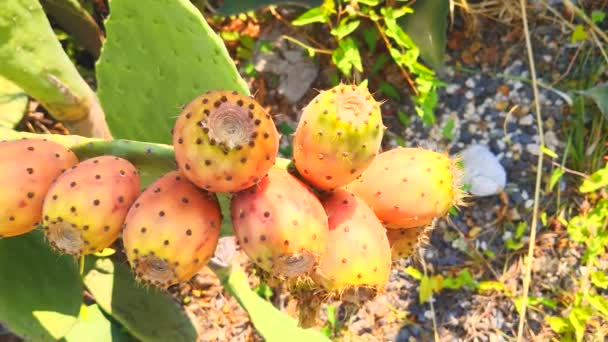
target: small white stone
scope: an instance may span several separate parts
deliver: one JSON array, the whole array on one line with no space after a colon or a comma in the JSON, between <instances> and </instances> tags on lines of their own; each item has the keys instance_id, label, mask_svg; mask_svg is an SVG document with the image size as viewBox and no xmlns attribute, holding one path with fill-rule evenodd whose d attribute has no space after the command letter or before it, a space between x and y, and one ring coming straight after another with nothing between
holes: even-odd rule
<instances>
[{"instance_id":1,"label":"small white stone","mask_svg":"<svg viewBox=\"0 0 608 342\"><path fill-rule=\"evenodd\" d=\"M540 152L540 146L537 144L527 144L526 147L527 152L534 155L538 155Z\"/></svg>"},{"instance_id":2,"label":"small white stone","mask_svg":"<svg viewBox=\"0 0 608 342\"><path fill-rule=\"evenodd\" d=\"M518 90L522 88L523 87L523 83L520 81L516 81L515 83L514 81L513 88L516 90Z\"/></svg>"},{"instance_id":3,"label":"small white stone","mask_svg":"<svg viewBox=\"0 0 608 342\"><path fill-rule=\"evenodd\" d=\"M477 197L490 196L500 193L504 188L506 184L506 172L498 159L486 146L480 145L471 145L461 153L462 160L464 168L463 177L463 183L471 185L469 191L472 195Z\"/></svg>"},{"instance_id":4,"label":"small white stone","mask_svg":"<svg viewBox=\"0 0 608 342\"><path fill-rule=\"evenodd\" d=\"M519 124L523 126L527 126L532 125L534 121L534 117L530 114L527 115L519 119Z\"/></svg>"},{"instance_id":5,"label":"small white stone","mask_svg":"<svg viewBox=\"0 0 608 342\"><path fill-rule=\"evenodd\" d=\"M465 84L468 88L472 88L471 89L475 87L475 83L473 79L472 78L468 78L465 82Z\"/></svg>"},{"instance_id":6,"label":"small white stone","mask_svg":"<svg viewBox=\"0 0 608 342\"><path fill-rule=\"evenodd\" d=\"M522 191L521 195L524 200L528 200L529 199L529 195L527 191L525 190L523 191Z\"/></svg>"},{"instance_id":7,"label":"small white stone","mask_svg":"<svg viewBox=\"0 0 608 342\"><path fill-rule=\"evenodd\" d=\"M450 84L444 89L446 89L446 93L451 95L456 93L460 88L460 85L456 84Z\"/></svg>"},{"instance_id":8,"label":"small white stone","mask_svg":"<svg viewBox=\"0 0 608 342\"><path fill-rule=\"evenodd\" d=\"M497 145L500 150L505 150L506 148L506 142L503 140L501 139L496 141Z\"/></svg>"},{"instance_id":9,"label":"small white stone","mask_svg":"<svg viewBox=\"0 0 608 342\"><path fill-rule=\"evenodd\" d=\"M532 208L532 207L534 203L535 202L531 199L530 199L526 201L525 204L525 208L527 209Z\"/></svg>"},{"instance_id":10,"label":"small white stone","mask_svg":"<svg viewBox=\"0 0 608 342\"><path fill-rule=\"evenodd\" d=\"M469 100L472 100L474 97L474 93L470 90L469 90L465 92L465 98Z\"/></svg>"},{"instance_id":11,"label":"small white stone","mask_svg":"<svg viewBox=\"0 0 608 342\"><path fill-rule=\"evenodd\" d=\"M552 61L552 56L550 55L543 55L543 57L542 57L544 61L548 63Z\"/></svg>"}]
</instances>

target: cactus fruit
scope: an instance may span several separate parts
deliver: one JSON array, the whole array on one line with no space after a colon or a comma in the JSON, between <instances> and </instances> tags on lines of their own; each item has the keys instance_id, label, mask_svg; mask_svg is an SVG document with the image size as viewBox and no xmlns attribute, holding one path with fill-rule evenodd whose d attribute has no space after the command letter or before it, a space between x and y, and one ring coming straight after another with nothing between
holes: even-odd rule
<instances>
[{"instance_id":1,"label":"cactus fruit","mask_svg":"<svg viewBox=\"0 0 608 342\"><path fill-rule=\"evenodd\" d=\"M130 206L139 194L140 182L138 173L134 166L127 160L112 156L101 156L85 160L60 175L52 185L44 199L43 210L43 218L45 235L50 244L58 250L76 257L100 251L109 246L117 239L121 231L121 227Z\"/></svg>"},{"instance_id":2,"label":"cactus fruit","mask_svg":"<svg viewBox=\"0 0 608 342\"><path fill-rule=\"evenodd\" d=\"M295 277L304 275L312 269L327 246L328 224L327 216L320 202L306 186L286 171L278 168L272 168L264 178L254 187L238 193L233 196L231 206L231 213L234 230L240 245L248 256L262 269L278 277Z\"/></svg>"},{"instance_id":3,"label":"cactus fruit","mask_svg":"<svg viewBox=\"0 0 608 342\"><path fill-rule=\"evenodd\" d=\"M375 100L365 87L341 84L331 89L323 91L314 98L304 109L297 127L294 139L294 163L301 176L316 188L324 190L332 190L347 184L359 176L369 165L379 150L383 135L383 126L380 108L380 104Z\"/></svg>"},{"instance_id":4,"label":"cactus fruit","mask_svg":"<svg viewBox=\"0 0 608 342\"><path fill-rule=\"evenodd\" d=\"M312 278L324 288L328 293L338 293L343 295L347 290L355 290L346 292L353 295L363 294L357 290L363 287L374 292L383 290L389 278L391 263L391 253L388 239L383 226L366 203L352 193L342 189L338 189L328 197L323 198L322 203L329 218L329 239L331 243L319 262L318 267ZM364 298L355 298L354 302Z\"/></svg>"},{"instance_id":5,"label":"cactus fruit","mask_svg":"<svg viewBox=\"0 0 608 342\"><path fill-rule=\"evenodd\" d=\"M446 214L450 207L462 204L463 191L458 187L459 177L459 171L454 161L445 154L422 148L405 148L401 147L381 153L363 173L359 179L352 182L346 188L360 197L373 209L377 216L387 228L408 228L428 225L436 218Z\"/></svg>"},{"instance_id":6,"label":"cactus fruit","mask_svg":"<svg viewBox=\"0 0 608 342\"><path fill-rule=\"evenodd\" d=\"M420 235L423 233L426 227L416 227L414 228L392 229L386 229L388 239L391 249L391 254L392 260L396 260L409 257L414 251L415 247L418 243Z\"/></svg>"},{"instance_id":7,"label":"cactus fruit","mask_svg":"<svg viewBox=\"0 0 608 342\"><path fill-rule=\"evenodd\" d=\"M4 193L0 197L0 237L10 237L26 233L34 229L41 220L43 201L52 183L63 171L78 163L76 155L70 150L56 143L40 139L20 139L22 140L6 141L0 142L0 193Z\"/></svg>"},{"instance_id":8,"label":"cactus fruit","mask_svg":"<svg viewBox=\"0 0 608 342\"><path fill-rule=\"evenodd\" d=\"M144 191L131 207L125 220L123 232L123 242L129 262L139 280L162 288L166 288L182 281L187 281L206 264L213 254L218 244L221 221L220 207L215 195L198 188L177 171L172 171L157 179Z\"/></svg>"},{"instance_id":9,"label":"cactus fruit","mask_svg":"<svg viewBox=\"0 0 608 342\"><path fill-rule=\"evenodd\" d=\"M275 161L279 146L279 135L272 118L253 98L233 92L225 91L212 91L199 96L185 106L175 124L173 136L176 158L180 171L192 182L199 187L214 192L236 192L252 186L264 177Z\"/></svg>"}]
</instances>

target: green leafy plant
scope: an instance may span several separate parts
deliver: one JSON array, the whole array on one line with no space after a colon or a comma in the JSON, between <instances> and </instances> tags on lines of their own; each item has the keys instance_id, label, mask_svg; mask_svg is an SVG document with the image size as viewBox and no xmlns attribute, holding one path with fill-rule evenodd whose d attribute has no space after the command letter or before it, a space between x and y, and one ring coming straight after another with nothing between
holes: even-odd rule
<instances>
[{"instance_id":1,"label":"green leafy plant","mask_svg":"<svg viewBox=\"0 0 608 342\"><path fill-rule=\"evenodd\" d=\"M420 7L420 15L407 5L397 6L391 1L368 0L355 2L326 0L319 6L311 8L291 22L296 26L305 26L320 24L327 26L333 39L332 47L315 48L290 37L286 38L305 47L310 55L320 54L329 54L333 63L346 78L355 78L359 74L364 72L361 49L367 49L374 57L373 65L367 74L375 76L390 60L398 66L401 74L410 87L416 112L426 124L433 124L435 120L434 110L438 101L437 89L444 84L436 77L435 72L420 61L421 55L425 55L434 66L438 66L437 55L443 56L442 47L445 43L445 24L447 12L447 3L439 1L424 1L435 3L434 7ZM390 99L398 100L402 97L394 85L382 80L379 85L380 90ZM406 17L417 17L417 22L444 22L438 26L428 27L428 30L421 30L420 25L407 23ZM434 37L426 42L420 39L417 45L405 28L406 26L419 37ZM380 54L377 41L382 42L389 55ZM434 10L441 7L441 11Z\"/></svg>"},{"instance_id":2,"label":"green leafy plant","mask_svg":"<svg viewBox=\"0 0 608 342\"><path fill-rule=\"evenodd\" d=\"M608 289L608 278L604 270L599 269L598 258L605 254L608 246L608 199L603 198L598 200L589 211L572 217L567 223L567 229L569 237L574 243L582 245L584 249L580 262L586 266L586 271L582 273L576 281L577 289L571 296L565 315L557 316L546 316L545 319L552 329L566 340L582 341L584 337L588 336L593 333L593 327L604 326L608 323L608 301L600 291ZM591 193L607 186L605 175L608 165L597 171L584 181L579 188L580 193ZM601 335L601 330L595 331Z\"/></svg>"}]
</instances>

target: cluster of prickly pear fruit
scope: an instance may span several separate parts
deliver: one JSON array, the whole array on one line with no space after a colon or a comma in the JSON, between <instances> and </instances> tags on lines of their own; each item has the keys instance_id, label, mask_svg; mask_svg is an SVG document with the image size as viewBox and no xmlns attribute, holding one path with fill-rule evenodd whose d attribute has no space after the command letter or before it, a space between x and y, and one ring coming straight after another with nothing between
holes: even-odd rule
<instances>
[{"instance_id":1,"label":"cluster of prickly pear fruit","mask_svg":"<svg viewBox=\"0 0 608 342\"><path fill-rule=\"evenodd\" d=\"M251 97L228 91L210 91L195 98L183 108L175 123L172 134L177 168L159 177L141 193L139 173L129 161L113 156L102 156L79 161L73 153L56 144L34 139L0 143L0 190L9 195L0 200L0 238L28 232L41 222L49 243L63 253L81 256L108 248L121 236L125 253L135 275L140 281L163 288L188 280L210 260L218 244L223 217L216 193L228 193L231 197L229 211L239 246L263 275L273 279L285 280L294 293L306 291L328 298L335 296L356 304L382 291L389 278L391 261L410 256L434 220L445 215L450 207L461 204L462 195L458 187L458 170L454 161L445 154L421 148L401 148L380 152L384 128L379 104L365 87L341 84L316 96L304 109L293 139L294 155L291 165L279 165L277 157L280 137L272 117Z\"/></svg>"}]
</instances>

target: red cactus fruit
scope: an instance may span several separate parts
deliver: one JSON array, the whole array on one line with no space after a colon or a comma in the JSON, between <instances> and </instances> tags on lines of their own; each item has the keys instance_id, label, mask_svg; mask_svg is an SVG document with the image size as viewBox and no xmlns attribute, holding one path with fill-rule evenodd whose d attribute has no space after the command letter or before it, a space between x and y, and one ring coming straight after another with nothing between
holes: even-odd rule
<instances>
[{"instance_id":1,"label":"red cactus fruit","mask_svg":"<svg viewBox=\"0 0 608 342\"><path fill-rule=\"evenodd\" d=\"M6 141L0 142L0 194L0 238L15 236L29 232L37 227L42 218L42 207L44 198L53 181L65 170L78 163L78 159L72 151L57 143L41 139L21 139L23 140Z\"/></svg>"},{"instance_id":2,"label":"red cactus fruit","mask_svg":"<svg viewBox=\"0 0 608 342\"><path fill-rule=\"evenodd\" d=\"M380 104L376 101L365 87L341 84L331 89L321 92L304 108L294 138L294 150L293 155L294 163L298 171L304 179L318 189L331 190L346 185L360 175L372 161L379 150L384 130L380 108Z\"/></svg>"},{"instance_id":3,"label":"red cactus fruit","mask_svg":"<svg viewBox=\"0 0 608 342\"><path fill-rule=\"evenodd\" d=\"M214 192L235 192L252 186L263 177L274 163L278 150L280 137L272 118L253 98L233 92L225 91L212 91L197 97L185 107L176 122L173 133L173 143L179 168L188 179L199 187Z\"/></svg>"},{"instance_id":4,"label":"red cactus fruit","mask_svg":"<svg viewBox=\"0 0 608 342\"><path fill-rule=\"evenodd\" d=\"M391 254L392 260L396 260L409 257L414 251L415 247L418 243L421 234L425 231L425 227L416 227L414 228L392 229L386 229L387 235L391 249Z\"/></svg>"},{"instance_id":5,"label":"red cactus fruit","mask_svg":"<svg viewBox=\"0 0 608 342\"><path fill-rule=\"evenodd\" d=\"M323 255L316 271L313 275L313 279L323 287L327 292L343 294L347 291L351 294L361 294L360 289L369 289L373 292L382 291L388 280L390 274L391 260L391 251L385 230L381 223L364 201L353 194L343 189L339 189L321 201L329 218L329 244L327 250Z\"/></svg>"},{"instance_id":6,"label":"red cactus fruit","mask_svg":"<svg viewBox=\"0 0 608 342\"><path fill-rule=\"evenodd\" d=\"M76 257L102 250L112 244L119 236L124 219L130 206L139 194L140 190L140 179L136 168L127 160L112 156L101 156L86 160L74 166L59 176L49 190L44 200L43 209L43 219L46 238L53 247L62 252Z\"/></svg>"},{"instance_id":7,"label":"red cactus fruit","mask_svg":"<svg viewBox=\"0 0 608 342\"><path fill-rule=\"evenodd\" d=\"M285 170L273 167L264 178L254 187L236 194L232 197L231 210L232 220L235 232L241 246L247 255L262 269L278 277L294 277L304 275L312 269L327 246L328 223L326 214L320 202L307 187Z\"/></svg>"},{"instance_id":8,"label":"red cactus fruit","mask_svg":"<svg viewBox=\"0 0 608 342\"><path fill-rule=\"evenodd\" d=\"M150 184L131 207L125 220L123 232L123 242L129 262L139 280L163 288L188 280L205 265L212 256L218 244L221 221L221 212L216 196L198 188L177 171L171 171Z\"/></svg>"},{"instance_id":9,"label":"red cactus fruit","mask_svg":"<svg viewBox=\"0 0 608 342\"><path fill-rule=\"evenodd\" d=\"M463 193L458 187L459 177L459 171L454 161L444 154L421 148L397 148L379 154L358 180L353 181L346 188L360 197L373 209L377 216L387 228L406 228L429 225L435 218L445 215L450 208L461 204Z\"/></svg>"}]
</instances>

